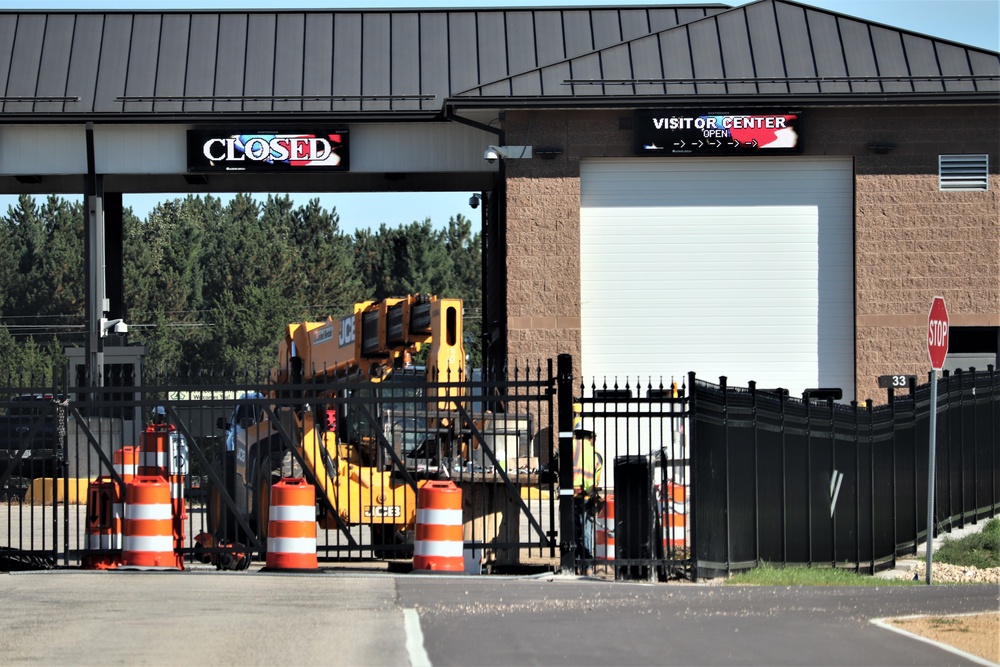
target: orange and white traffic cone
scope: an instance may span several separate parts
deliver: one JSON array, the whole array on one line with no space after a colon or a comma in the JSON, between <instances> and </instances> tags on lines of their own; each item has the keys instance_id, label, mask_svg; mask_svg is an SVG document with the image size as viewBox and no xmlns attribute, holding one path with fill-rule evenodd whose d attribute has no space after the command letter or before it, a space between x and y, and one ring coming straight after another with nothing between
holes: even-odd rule
<instances>
[{"instance_id":1,"label":"orange and white traffic cone","mask_svg":"<svg viewBox=\"0 0 1000 667\"><path fill-rule=\"evenodd\" d=\"M414 547L413 569L441 572L464 572L464 546L461 490L452 481L429 481L419 489L417 501L417 511Z\"/></svg>"},{"instance_id":2,"label":"orange and white traffic cone","mask_svg":"<svg viewBox=\"0 0 1000 667\"><path fill-rule=\"evenodd\" d=\"M272 485L270 498L266 562L266 570L318 570L318 561L316 553L317 531L314 487L303 478L286 478Z\"/></svg>"},{"instance_id":3,"label":"orange and white traffic cone","mask_svg":"<svg viewBox=\"0 0 1000 667\"><path fill-rule=\"evenodd\" d=\"M175 550L175 542L173 526L173 513L168 483L160 477L136 476L126 485L126 497L122 568L183 570L183 560Z\"/></svg>"}]
</instances>

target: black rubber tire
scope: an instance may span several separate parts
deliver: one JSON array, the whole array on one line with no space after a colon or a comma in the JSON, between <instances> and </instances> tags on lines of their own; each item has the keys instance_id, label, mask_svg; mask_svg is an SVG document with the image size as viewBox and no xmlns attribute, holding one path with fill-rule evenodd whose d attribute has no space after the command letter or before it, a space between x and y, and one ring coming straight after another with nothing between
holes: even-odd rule
<instances>
[{"instance_id":1,"label":"black rubber tire","mask_svg":"<svg viewBox=\"0 0 1000 667\"><path fill-rule=\"evenodd\" d=\"M222 496L222 490L209 480L209 486L207 494L207 516L208 532L214 536L221 542L236 542L239 538L239 526L235 517L223 501ZM240 506L240 494L236 491L237 485L237 476L235 472L235 453L226 451L217 462L216 469L225 486L225 491L238 507Z\"/></svg>"},{"instance_id":2,"label":"black rubber tire","mask_svg":"<svg viewBox=\"0 0 1000 667\"><path fill-rule=\"evenodd\" d=\"M254 483L254 501L249 523L251 528L255 533L260 545L260 559L264 561L266 557L270 499L270 487L280 481L280 477L271 473L270 469L266 470L261 466L257 467Z\"/></svg>"},{"instance_id":3,"label":"black rubber tire","mask_svg":"<svg viewBox=\"0 0 1000 667\"><path fill-rule=\"evenodd\" d=\"M390 560L412 559L415 530L400 530L398 526L391 524L371 524L373 554L377 559Z\"/></svg>"}]
</instances>

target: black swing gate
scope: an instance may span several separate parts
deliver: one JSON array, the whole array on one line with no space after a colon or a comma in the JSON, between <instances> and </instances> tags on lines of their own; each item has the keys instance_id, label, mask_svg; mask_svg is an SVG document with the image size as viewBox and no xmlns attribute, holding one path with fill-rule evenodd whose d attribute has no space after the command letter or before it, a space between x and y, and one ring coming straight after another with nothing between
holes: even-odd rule
<instances>
[{"instance_id":1,"label":"black swing gate","mask_svg":"<svg viewBox=\"0 0 1000 667\"><path fill-rule=\"evenodd\" d=\"M621 384L578 386L574 407L574 429L579 428L594 439L594 450L600 458L601 473L598 482L601 498L595 518L592 559L578 560L576 565L614 574L615 579L662 580L691 577L692 571L690 528L690 476L687 433L688 404L683 385L625 381Z\"/></svg>"},{"instance_id":2,"label":"black swing gate","mask_svg":"<svg viewBox=\"0 0 1000 667\"><path fill-rule=\"evenodd\" d=\"M123 380L112 387L17 389L0 396L0 409L7 415L18 396L36 395L33 438L46 438L55 454L44 467L38 443L30 447L21 436L23 462L0 471L4 506L0 508L0 569L108 564L120 553L121 506L129 473L144 472L141 466L147 427L169 431L171 484L184 509L174 528L177 550L189 562L212 563L223 569L239 569L265 556L270 487L282 478L303 477L316 487L318 559L327 563L412 559L414 506L424 479L450 480L462 490L466 563L500 571L550 566L556 557L555 478L541 470L550 459L553 447L554 379L550 363L500 379L464 378L456 382L429 383L420 375L398 372L388 381L373 383L354 380L276 386L260 378L153 380L138 388ZM322 429L336 429L339 457L323 449L319 468L304 455L310 438L301 428L306 414Z\"/></svg>"}]
</instances>

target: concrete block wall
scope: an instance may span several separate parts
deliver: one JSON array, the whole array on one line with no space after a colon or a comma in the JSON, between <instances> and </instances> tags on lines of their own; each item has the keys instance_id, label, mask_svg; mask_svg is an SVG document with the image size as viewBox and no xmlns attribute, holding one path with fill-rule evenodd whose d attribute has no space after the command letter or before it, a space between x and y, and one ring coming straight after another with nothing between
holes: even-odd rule
<instances>
[{"instance_id":1,"label":"concrete block wall","mask_svg":"<svg viewBox=\"0 0 1000 667\"><path fill-rule=\"evenodd\" d=\"M581 347L580 240L580 159L584 157L629 155L631 151L631 114L618 111L507 112L505 119L506 140L509 145L528 145L559 149L563 152L551 159L513 160L507 162L507 288L508 363L512 366L519 361L552 358L561 353L573 354L575 375L579 375ZM620 128L622 116L629 122Z\"/></svg>"},{"instance_id":2,"label":"concrete block wall","mask_svg":"<svg viewBox=\"0 0 1000 667\"><path fill-rule=\"evenodd\" d=\"M855 157L855 302L856 396L883 403L887 392L876 385L879 375L909 374L924 382L930 369L926 346L927 315L934 295L945 297L952 326L1000 326L1000 113L996 107L939 107L827 109L808 113L810 136L806 137L807 152L815 154L849 154ZM989 190L985 192L940 192L938 178L938 157L944 154L989 154ZM894 144L889 153L879 154L869 149L871 143Z\"/></svg>"},{"instance_id":3,"label":"concrete block wall","mask_svg":"<svg viewBox=\"0 0 1000 667\"><path fill-rule=\"evenodd\" d=\"M929 367L924 330L932 296L945 296L953 326L1000 326L1000 115L996 107L923 107L897 108L863 107L812 109L803 112L803 141L806 155L851 155L855 161L855 262L856 396L884 403L886 392L877 387L878 375L903 373L925 378ZM507 312L509 363L546 358L565 352L573 354L579 372L580 336L580 159L632 156L632 112L628 110L599 111L508 111L504 120L508 144L560 148L562 153L552 159L512 160L507 163ZM988 192L939 192L938 187L938 155L956 153L989 153L990 183ZM887 154L873 152L872 143L896 145Z\"/></svg>"},{"instance_id":4,"label":"concrete block wall","mask_svg":"<svg viewBox=\"0 0 1000 667\"><path fill-rule=\"evenodd\" d=\"M881 397L886 393L875 385L879 374L913 374L925 382L929 366L926 344L927 315L934 295L946 298L951 326L1000 326L1000 177L991 173L989 192L939 192L937 173L929 175L910 174L885 176L858 174L856 212L856 322L857 380L859 396Z\"/></svg>"}]
</instances>

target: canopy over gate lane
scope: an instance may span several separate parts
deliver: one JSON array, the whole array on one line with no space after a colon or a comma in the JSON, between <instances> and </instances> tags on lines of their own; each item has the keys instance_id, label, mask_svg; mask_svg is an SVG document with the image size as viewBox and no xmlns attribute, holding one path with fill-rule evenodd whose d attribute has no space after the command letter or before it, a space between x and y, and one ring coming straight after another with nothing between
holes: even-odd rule
<instances>
[{"instance_id":1,"label":"canopy over gate lane","mask_svg":"<svg viewBox=\"0 0 1000 667\"><path fill-rule=\"evenodd\" d=\"M761 0L734 9L720 4L616 8L203 12L0 12L0 193L74 193L88 196L89 266L108 265L107 292L90 269L88 350L101 350L100 318L124 318L120 277L121 194L137 192L357 192L461 190L483 193L486 331L494 361L572 352L588 375L604 375L617 363L623 372L684 373L698 358L667 358L649 363L661 350L654 342L617 359L607 356L600 326L616 296L588 292L585 281L610 256L584 257L591 225L592 176L617 159L626 172L645 159L634 151L634 124L641 109L672 114L798 112L802 117L800 154L806 159L839 158L848 165L847 248L831 274L834 310L825 310L824 283L812 289L819 314L804 324L814 330L801 340L813 348L811 378L854 384L863 396L883 365L895 372L918 372L922 349L871 354L869 346L918 325L927 299L914 291L897 304L884 301L877 286L890 270L868 244L870 229L896 225L880 222L864 207L870 193L897 187L892 181L927 175L927 163L941 153L981 153L989 156L990 193L972 201L974 235L987 245L997 241L984 220L996 212L997 108L1000 97L1000 55L787 1ZM237 134L342 132L347 141L347 168L335 171L234 171L193 166L188 133L216 130ZM1000 326L1000 296L981 294L974 276L962 274L948 295L956 326ZM534 159L482 160L489 145L534 146ZM820 332L831 314L844 312L850 321L830 343ZM720 169L758 157L719 157ZM822 369L825 357L841 368L832 376ZM676 162L664 162L658 178L677 170ZM933 226L949 227L945 213ZM655 292L638 290L647 303Z\"/></svg>"}]
</instances>

